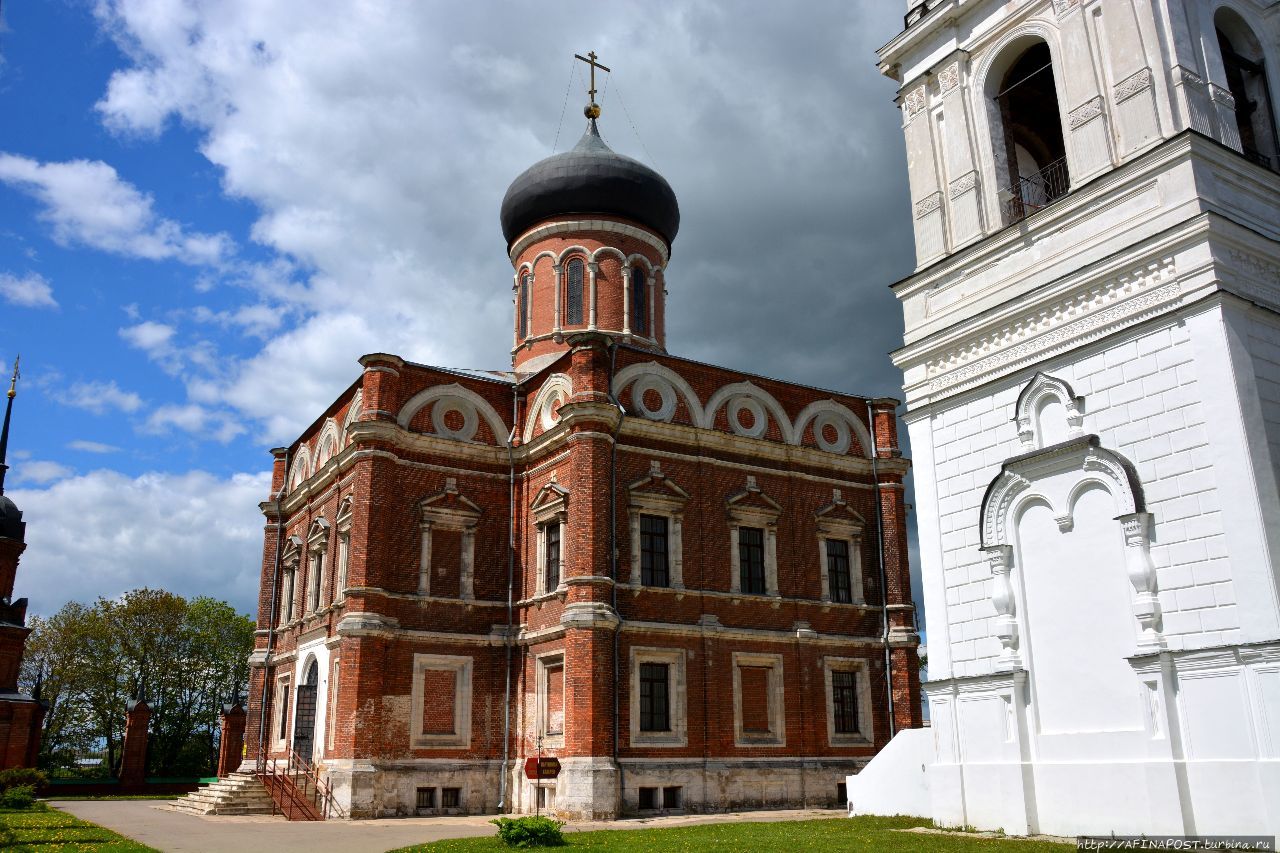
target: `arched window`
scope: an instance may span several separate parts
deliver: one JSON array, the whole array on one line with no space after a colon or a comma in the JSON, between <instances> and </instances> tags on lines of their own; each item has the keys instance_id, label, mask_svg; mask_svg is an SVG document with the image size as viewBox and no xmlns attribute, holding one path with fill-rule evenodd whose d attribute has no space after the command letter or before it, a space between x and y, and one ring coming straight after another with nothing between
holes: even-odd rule
<instances>
[{"instance_id":1,"label":"arched window","mask_svg":"<svg viewBox=\"0 0 1280 853\"><path fill-rule=\"evenodd\" d=\"M631 271L631 299L632 317L631 328L633 332L640 334L648 334L648 314L647 310L648 298L645 270L634 266Z\"/></svg>"},{"instance_id":2,"label":"arched window","mask_svg":"<svg viewBox=\"0 0 1280 853\"><path fill-rule=\"evenodd\" d=\"M583 323L583 261L579 259L574 259L569 262L567 270L566 297L566 315L565 324L570 325Z\"/></svg>"},{"instance_id":3,"label":"arched window","mask_svg":"<svg viewBox=\"0 0 1280 853\"><path fill-rule=\"evenodd\" d=\"M529 289L531 285L531 276L527 273L521 276L518 295L518 336L521 341L528 337L528 307Z\"/></svg>"},{"instance_id":4,"label":"arched window","mask_svg":"<svg viewBox=\"0 0 1280 853\"><path fill-rule=\"evenodd\" d=\"M305 673L303 681L297 688L296 699L293 747L295 752L307 759L311 760L314 741L318 679L318 663L313 657Z\"/></svg>"},{"instance_id":5,"label":"arched window","mask_svg":"<svg viewBox=\"0 0 1280 853\"><path fill-rule=\"evenodd\" d=\"M1229 90L1235 102L1235 118L1243 153L1250 159L1268 168L1275 169L1279 167L1274 116L1265 73L1262 48L1254 34L1240 17L1230 9L1220 9L1215 16L1215 27Z\"/></svg>"},{"instance_id":6,"label":"arched window","mask_svg":"<svg viewBox=\"0 0 1280 853\"><path fill-rule=\"evenodd\" d=\"M1002 75L993 72L989 93L991 97L990 112L997 179L1003 187L998 193L1006 225L1017 222L1066 194L1070 185L1065 154L1065 148L1050 51L1046 43L1038 39L1013 49L1015 56Z\"/></svg>"}]
</instances>

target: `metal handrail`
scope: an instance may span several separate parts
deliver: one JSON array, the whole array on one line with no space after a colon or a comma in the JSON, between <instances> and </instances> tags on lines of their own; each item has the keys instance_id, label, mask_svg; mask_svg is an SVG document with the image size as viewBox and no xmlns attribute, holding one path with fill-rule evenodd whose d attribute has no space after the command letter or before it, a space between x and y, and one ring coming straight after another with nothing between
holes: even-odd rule
<instances>
[{"instance_id":1,"label":"metal handrail","mask_svg":"<svg viewBox=\"0 0 1280 853\"><path fill-rule=\"evenodd\" d=\"M1042 209L1067 194L1070 188L1070 179L1065 156L1050 163L1034 174L1019 178L1015 183L999 191L998 195L1004 208L1006 225L1011 225Z\"/></svg>"},{"instance_id":2,"label":"metal handrail","mask_svg":"<svg viewBox=\"0 0 1280 853\"><path fill-rule=\"evenodd\" d=\"M283 768L278 760L269 759L265 749L259 749L256 776L273 781L271 787L273 815L277 806L292 820L293 807L301 807L318 815L321 820L332 817L345 818L346 814L336 800L331 789L321 776L316 765L292 749L287 750ZM277 791L281 798L288 800L288 804L277 802Z\"/></svg>"}]
</instances>

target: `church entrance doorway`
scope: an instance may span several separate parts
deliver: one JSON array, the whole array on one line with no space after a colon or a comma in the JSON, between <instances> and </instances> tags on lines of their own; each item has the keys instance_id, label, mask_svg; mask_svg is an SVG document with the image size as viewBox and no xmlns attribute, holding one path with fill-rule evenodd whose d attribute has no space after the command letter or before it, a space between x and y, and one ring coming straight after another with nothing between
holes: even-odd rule
<instances>
[{"instance_id":1,"label":"church entrance doorway","mask_svg":"<svg viewBox=\"0 0 1280 853\"><path fill-rule=\"evenodd\" d=\"M316 716L318 675L318 662L313 658L307 668L303 682L296 690L296 699L293 750L300 756L310 761L312 757Z\"/></svg>"}]
</instances>

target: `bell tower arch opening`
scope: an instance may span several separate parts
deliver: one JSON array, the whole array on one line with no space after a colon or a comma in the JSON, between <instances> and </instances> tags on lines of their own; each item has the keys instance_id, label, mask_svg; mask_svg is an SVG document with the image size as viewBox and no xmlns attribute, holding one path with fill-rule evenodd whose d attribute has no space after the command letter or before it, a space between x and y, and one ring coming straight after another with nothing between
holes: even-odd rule
<instances>
[{"instance_id":1,"label":"bell tower arch opening","mask_svg":"<svg viewBox=\"0 0 1280 853\"><path fill-rule=\"evenodd\" d=\"M1071 187L1051 53L1047 42L1033 35L1010 44L992 67L987 79L986 92L998 197L1004 225L1013 224L1065 195Z\"/></svg>"},{"instance_id":2,"label":"bell tower arch opening","mask_svg":"<svg viewBox=\"0 0 1280 853\"><path fill-rule=\"evenodd\" d=\"M1235 104L1235 119L1243 155L1271 170L1280 170L1274 115L1265 66L1263 48L1253 31L1240 15L1228 8L1219 8L1214 17L1214 25L1229 90Z\"/></svg>"}]
</instances>

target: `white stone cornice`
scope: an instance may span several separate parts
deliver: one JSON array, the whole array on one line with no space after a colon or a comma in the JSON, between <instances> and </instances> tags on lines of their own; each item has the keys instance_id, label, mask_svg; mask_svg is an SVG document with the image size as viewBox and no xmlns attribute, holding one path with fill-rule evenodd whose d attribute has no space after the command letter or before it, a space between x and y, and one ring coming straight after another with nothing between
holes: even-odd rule
<instances>
[{"instance_id":1,"label":"white stone cornice","mask_svg":"<svg viewBox=\"0 0 1280 853\"><path fill-rule=\"evenodd\" d=\"M658 251L663 267L668 263L670 252L665 242L654 233L636 226L611 220L562 220L545 223L527 231L514 240L508 255L512 263L533 243L559 234L589 232L610 232L640 240Z\"/></svg>"}]
</instances>

